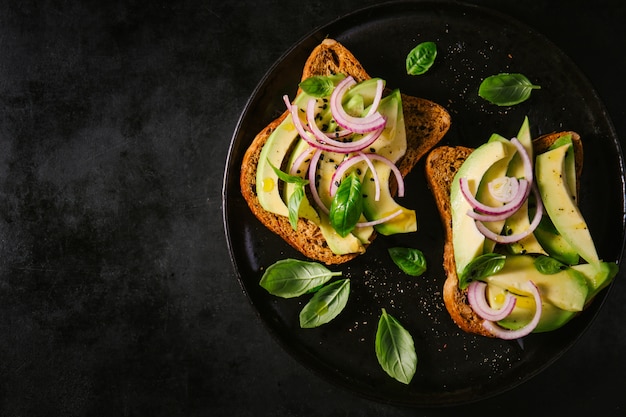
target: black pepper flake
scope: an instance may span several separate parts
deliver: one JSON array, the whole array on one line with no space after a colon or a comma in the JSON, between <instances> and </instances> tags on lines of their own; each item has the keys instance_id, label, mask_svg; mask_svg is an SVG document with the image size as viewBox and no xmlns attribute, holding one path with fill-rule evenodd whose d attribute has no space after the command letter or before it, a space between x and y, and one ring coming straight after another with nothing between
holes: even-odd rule
<instances>
[{"instance_id":1,"label":"black pepper flake","mask_svg":"<svg viewBox=\"0 0 626 417\"><path fill-rule=\"evenodd\" d=\"M361 169L359 168L356 169L357 175L361 175L362 173Z\"/></svg>"},{"instance_id":2,"label":"black pepper flake","mask_svg":"<svg viewBox=\"0 0 626 417\"><path fill-rule=\"evenodd\" d=\"M377 151L375 150L377 149L373 148L368 149L370 150L370 152L374 153Z\"/></svg>"}]
</instances>

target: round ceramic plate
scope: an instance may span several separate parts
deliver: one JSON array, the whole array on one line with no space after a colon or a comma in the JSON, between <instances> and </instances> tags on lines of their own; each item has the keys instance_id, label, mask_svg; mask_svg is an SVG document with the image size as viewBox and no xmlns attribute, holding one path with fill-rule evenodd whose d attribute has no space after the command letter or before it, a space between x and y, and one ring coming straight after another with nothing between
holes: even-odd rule
<instances>
[{"instance_id":1,"label":"round ceramic plate","mask_svg":"<svg viewBox=\"0 0 626 417\"><path fill-rule=\"evenodd\" d=\"M436 2L398 2L357 11L314 31L282 56L264 77L247 104L232 140L223 188L224 223L232 261L241 284L262 321L281 344L297 360L327 380L374 400L409 406L432 406L476 401L511 389L544 369L571 346L592 321L608 292L604 291L585 312L556 332L530 335L521 341L504 341L462 333L451 320L442 301L442 288L445 276L442 266L443 228L425 179L423 161L406 177L407 196L400 202L418 212L419 230L415 233L377 238L365 254L348 263L330 268L351 279L351 292L347 307L334 321L315 329L300 329L297 315L309 298L283 299L270 295L258 284L264 269L282 258L304 258L279 238L264 228L249 210L239 191L239 176L243 154L259 130L284 111L283 94L294 97L306 57L326 37L337 39L351 50L371 75L386 79L387 85L404 93L430 99L446 107L452 116L452 127L440 144L478 146L495 133L512 138L527 115L533 136L560 130L576 130L583 137L585 158L579 202L603 260L618 261L624 239L624 167L618 140L601 101L574 63L544 37L511 18L485 9L456 3ZM417 372L408 386L391 379L378 365L374 348L376 327L382 308L399 320L414 338L418 359ZM479 98L477 92L481 79L502 72L520 72L540 86L527 102L511 107L497 107ZM415 247L425 252L429 268L423 277L405 276L392 262L386 249L395 246ZM436 41L439 55L433 67L423 76L407 76L404 63L407 53L421 41Z\"/></svg>"}]
</instances>

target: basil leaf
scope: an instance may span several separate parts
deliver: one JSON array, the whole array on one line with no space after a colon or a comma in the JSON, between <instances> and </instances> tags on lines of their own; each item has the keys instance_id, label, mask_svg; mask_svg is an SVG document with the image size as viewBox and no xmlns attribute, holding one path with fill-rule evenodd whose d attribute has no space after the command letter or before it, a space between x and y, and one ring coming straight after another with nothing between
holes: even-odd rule
<instances>
[{"instance_id":1,"label":"basil leaf","mask_svg":"<svg viewBox=\"0 0 626 417\"><path fill-rule=\"evenodd\" d=\"M405 384L409 384L415 373L417 365L417 357L412 336L409 333L395 318L388 314L383 307L378 324L375 342L375 349L377 358L379 363L385 372L393 378Z\"/></svg>"},{"instance_id":2,"label":"basil leaf","mask_svg":"<svg viewBox=\"0 0 626 417\"><path fill-rule=\"evenodd\" d=\"M327 285L318 290L308 303L304 307L300 313L299 318L301 328L313 328L329 322L342 312L347 303L350 290L350 279L343 279Z\"/></svg>"},{"instance_id":3,"label":"basil leaf","mask_svg":"<svg viewBox=\"0 0 626 417\"><path fill-rule=\"evenodd\" d=\"M459 287L462 289L466 289L470 282L476 280L480 280L491 275L493 275L502 269L506 260L506 256L501 254L492 253L488 253L479 256L466 265L459 278Z\"/></svg>"},{"instance_id":4,"label":"basil leaf","mask_svg":"<svg viewBox=\"0 0 626 417\"><path fill-rule=\"evenodd\" d=\"M424 254L420 250L412 248L396 247L388 249L389 254L396 265L405 273L412 276L418 276L424 273L427 268L426 260Z\"/></svg>"},{"instance_id":5,"label":"basil leaf","mask_svg":"<svg viewBox=\"0 0 626 417\"><path fill-rule=\"evenodd\" d=\"M293 229L297 231L297 227L299 215L299 209L302 201L305 195L305 191L304 186L300 186L294 190L289 199L288 203L289 221Z\"/></svg>"},{"instance_id":6,"label":"basil leaf","mask_svg":"<svg viewBox=\"0 0 626 417\"><path fill-rule=\"evenodd\" d=\"M353 172L348 178L344 179L339 186L331 203L329 217L331 225L338 234L343 237L347 236L354 228L358 222L361 216L363 208L363 198L361 192L361 183L359 177Z\"/></svg>"},{"instance_id":7,"label":"basil leaf","mask_svg":"<svg viewBox=\"0 0 626 417\"><path fill-rule=\"evenodd\" d=\"M409 53L406 58L406 70L408 75L421 75L428 71L433 64L437 55L437 48L435 42L424 42L419 44L413 49Z\"/></svg>"},{"instance_id":8,"label":"basil leaf","mask_svg":"<svg viewBox=\"0 0 626 417\"><path fill-rule=\"evenodd\" d=\"M324 284L334 276L339 276L342 272L332 272L322 265L315 262L310 262L293 259L285 259L276 262L267 268L260 281L260 285L270 293L270 294L285 298L291 298L300 296Z\"/></svg>"},{"instance_id":9,"label":"basil leaf","mask_svg":"<svg viewBox=\"0 0 626 417\"><path fill-rule=\"evenodd\" d=\"M282 171L273 165L268 158L268 163L279 178L286 183L293 183L298 186L290 196L288 202L289 220L291 225L294 230L297 230L297 226L299 215L299 211L300 205L305 195L305 191L304 187L309 183L309 181L298 176L290 175Z\"/></svg>"},{"instance_id":10,"label":"basil leaf","mask_svg":"<svg viewBox=\"0 0 626 417\"><path fill-rule=\"evenodd\" d=\"M330 96L335 87L333 81L330 77L324 76L313 76L306 79L299 83L299 87L307 94L313 97L323 97Z\"/></svg>"},{"instance_id":11,"label":"basil leaf","mask_svg":"<svg viewBox=\"0 0 626 417\"><path fill-rule=\"evenodd\" d=\"M497 75L493 75L488 77L482 81L479 87L479 96L488 101L499 106L510 106L521 103L529 98L533 89L539 89L542 87L532 84L523 74L515 73L517 74L502 73Z\"/></svg>"},{"instance_id":12,"label":"basil leaf","mask_svg":"<svg viewBox=\"0 0 626 417\"><path fill-rule=\"evenodd\" d=\"M298 176L290 175L282 171L278 168L273 165L268 158L268 163L276 174L279 179L287 183L292 183L300 185L306 185L310 182L305 179Z\"/></svg>"},{"instance_id":13,"label":"basil leaf","mask_svg":"<svg viewBox=\"0 0 626 417\"><path fill-rule=\"evenodd\" d=\"M567 268L567 265L554 258L543 255L539 255L534 261L534 266L540 273L548 275L555 274Z\"/></svg>"}]
</instances>

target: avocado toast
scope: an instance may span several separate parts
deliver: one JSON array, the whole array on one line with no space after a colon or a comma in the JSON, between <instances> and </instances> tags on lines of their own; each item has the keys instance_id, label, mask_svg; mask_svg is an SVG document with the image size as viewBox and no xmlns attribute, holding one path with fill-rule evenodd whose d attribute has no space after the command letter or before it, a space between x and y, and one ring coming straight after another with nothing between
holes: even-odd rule
<instances>
[{"instance_id":1,"label":"avocado toast","mask_svg":"<svg viewBox=\"0 0 626 417\"><path fill-rule=\"evenodd\" d=\"M376 236L376 230L360 240L353 251L349 250L337 251L328 244L328 232L322 230L318 221L311 220L317 213L298 217L296 225L292 224L288 216L270 211L260 200L259 193L266 188L266 184L259 183L259 172L264 161L264 146L277 131L290 115L289 108L279 117L268 124L254 139L244 155L240 178L241 192L251 210L261 223L270 230L280 236L290 245L308 258L328 264L338 264L343 263L361 254ZM396 92L402 110L398 116L399 123L403 122L403 129L406 135L406 150L396 162L397 169L403 177L407 175L422 157L439 142L448 130L450 125L450 116L443 107L431 101ZM314 49L305 63L302 74L302 81L317 76L330 77L340 75L353 78L357 83L372 79L352 53L340 43L331 39L326 39ZM391 175L386 185L394 195L398 189L397 181ZM279 158L277 168L284 166ZM387 97L392 95L386 90ZM311 207L317 209L313 203Z\"/></svg>"},{"instance_id":2,"label":"avocado toast","mask_svg":"<svg viewBox=\"0 0 626 417\"><path fill-rule=\"evenodd\" d=\"M497 244L476 231L476 221L467 214L465 203L454 193L461 178L471 178L466 163L472 156L474 165L485 164L484 173L477 181L483 188L490 179L488 167L496 166L495 159L512 165L512 160L498 156L489 160L488 145L497 150L500 142L509 143L505 138L496 138L476 149L460 146L444 146L434 149L427 157L425 170L428 183L435 200L444 227L445 239L443 264L446 275L443 292L445 306L452 319L463 331L490 337L517 338L529 333L555 330L577 315L617 273L617 265L599 260L585 224L581 230L588 235L564 242L563 236L573 234L561 225L565 223L552 208L558 192L550 189L561 184L565 190L567 183L560 180L566 175L559 169L569 165L570 187L565 194L569 200L577 202L579 181L582 172L583 150L581 138L576 132L560 132L543 135L531 141L527 118L518 135L525 136L530 158L538 154L531 177L536 177L535 193L528 191L533 196L534 214L529 210L525 214L526 225L535 216L534 227L524 238L508 240L505 235L519 233L519 230L507 230L507 223L495 232L502 237L502 244ZM501 261L499 267L475 279L481 282L481 291L477 290L470 282L472 262L477 259L488 259ZM511 299L509 313L490 322L484 314L478 314L472 299L478 294L490 304L485 310L503 309L507 298ZM561 161L552 167L546 167L552 149L572 157L567 164ZM548 272L536 264L538 259L542 261L549 259L554 268ZM550 215L550 221L560 228L543 226L542 212ZM575 221L584 223L579 212ZM548 172L556 174L556 179L548 176Z\"/></svg>"}]
</instances>

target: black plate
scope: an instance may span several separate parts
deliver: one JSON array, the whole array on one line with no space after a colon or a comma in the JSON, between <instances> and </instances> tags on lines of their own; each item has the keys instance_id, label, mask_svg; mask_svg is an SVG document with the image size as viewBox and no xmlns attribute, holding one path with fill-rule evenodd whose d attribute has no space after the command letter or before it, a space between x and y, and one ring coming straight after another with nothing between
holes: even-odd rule
<instances>
[{"instance_id":1,"label":"black plate","mask_svg":"<svg viewBox=\"0 0 626 417\"><path fill-rule=\"evenodd\" d=\"M496 340L461 333L448 316L442 301L443 270L442 265L443 230L431 195L425 183L422 162L407 178L407 196L401 203L418 210L419 232L376 239L365 255L332 270L340 270L353 281L349 305L335 321L316 329L299 329L298 314L308 297L286 300L271 296L257 284L264 268L281 258L304 258L267 230L253 217L240 193L238 180L242 157L257 132L284 110L281 97L285 92L293 98L306 56L326 37L336 38L352 51L371 75L386 78L389 87L399 87L403 93L424 97L444 105L452 115L452 127L442 143L478 146L494 131L508 137L515 135L525 115L529 116L533 136L558 130L575 130L584 137L585 159L580 202L601 256L608 261L619 260L624 239L624 162L613 126L593 88L573 63L548 40L511 18L486 9L455 3L429 2L400 2L369 8L350 14L309 34L282 57L259 84L243 112L232 141L224 180L223 199L225 229L232 259L241 284L258 314L283 347L303 364L331 382L372 399L401 405L430 406L476 401L511 389L547 367L575 342L592 321L608 292L602 293L586 311L559 331L527 336L522 343ZM407 387L388 377L378 365L374 351L374 337L381 307L397 318L413 335L419 360L416 376ZM541 86L526 103L503 109L487 103L477 96L478 83L486 76L501 72L521 72ZM389 259L386 248L398 245L420 248L426 254L430 269L422 278L403 276ZM407 76L404 68L405 56L419 41L436 41L439 52L435 65L423 76Z\"/></svg>"}]
</instances>

